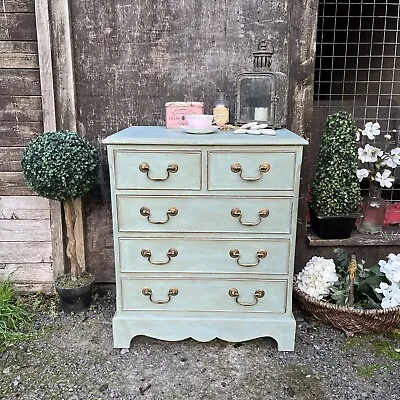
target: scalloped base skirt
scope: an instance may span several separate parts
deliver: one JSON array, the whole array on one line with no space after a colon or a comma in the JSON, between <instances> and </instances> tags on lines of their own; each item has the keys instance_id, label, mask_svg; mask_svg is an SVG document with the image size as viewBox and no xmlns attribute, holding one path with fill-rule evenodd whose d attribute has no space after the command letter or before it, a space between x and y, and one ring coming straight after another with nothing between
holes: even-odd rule
<instances>
[{"instance_id":1,"label":"scalloped base skirt","mask_svg":"<svg viewBox=\"0 0 400 400\"><path fill-rule=\"evenodd\" d=\"M210 341L216 338L230 342L240 342L261 337L272 337L277 343L279 351L294 351L296 322L292 315L251 315L242 315L234 317L208 316L201 315L197 316L181 316L181 318L176 314L169 316L162 315L158 316L135 315L135 312L125 313L116 313L113 319L113 328L114 348L130 348L132 338L141 335L168 341L177 341L189 338L202 342Z\"/></svg>"}]
</instances>

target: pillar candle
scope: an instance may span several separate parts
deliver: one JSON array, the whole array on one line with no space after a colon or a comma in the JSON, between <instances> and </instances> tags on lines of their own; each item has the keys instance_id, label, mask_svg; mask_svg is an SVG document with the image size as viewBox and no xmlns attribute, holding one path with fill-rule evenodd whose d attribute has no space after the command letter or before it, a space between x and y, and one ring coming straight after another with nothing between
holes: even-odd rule
<instances>
[{"instance_id":1,"label":"pillar candle","mask_svg":"<svg viewBox=\"0 0 400 400\"><path fill-rule=\"evenodd\" d=\"M255 108L254 119L256 121L268 121L268 108L264 107L257 107Z\"/></svg>"}]
</instances>

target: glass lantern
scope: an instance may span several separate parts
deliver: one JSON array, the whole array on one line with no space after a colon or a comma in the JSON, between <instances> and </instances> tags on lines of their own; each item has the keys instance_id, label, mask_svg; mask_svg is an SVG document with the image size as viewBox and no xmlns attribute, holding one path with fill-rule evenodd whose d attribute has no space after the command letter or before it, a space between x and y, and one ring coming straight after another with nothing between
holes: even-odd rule
<instances>
[{"instance_id":1,"label":"glass lantern","mask_svg":"<svg viewBox=\"0 0 400 400\"><path fill-rule=\"evenodd\" d=\"M239 74L236 82L237 94L235 123L239 126L246 123L255 121L262 124L266 124L272 128L280 128L286 126L288 81L287 75L281 72L274 72L270 71L271 63L271 58L274 51L273 47L269 42L262 40L258 45L258 50L253 53L254 57L254 71Z\"/></svg>"}]
</instances>

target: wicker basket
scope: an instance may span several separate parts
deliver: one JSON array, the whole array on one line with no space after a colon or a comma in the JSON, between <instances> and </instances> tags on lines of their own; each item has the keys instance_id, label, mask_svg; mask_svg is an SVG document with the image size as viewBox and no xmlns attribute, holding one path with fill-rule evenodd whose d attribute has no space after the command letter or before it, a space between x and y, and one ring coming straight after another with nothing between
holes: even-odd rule
<instances>
[{"instance_id":1,"label":"wicker basket","mask_svg":"<svg viewBox=\"0 0 400 400\"><path fill-rule=\"evenodd\" d=\"M400 323L400 306L387 309L375 309L361 310L352 308L345 306L341 306L326 302L313 298L300 290L297 285L295 276L293 287L294 297L301 308L323 322L334 326L345 331L349 337L356 333L366 333L387 332L395 330Z\"/></svg>"}]
</instances>

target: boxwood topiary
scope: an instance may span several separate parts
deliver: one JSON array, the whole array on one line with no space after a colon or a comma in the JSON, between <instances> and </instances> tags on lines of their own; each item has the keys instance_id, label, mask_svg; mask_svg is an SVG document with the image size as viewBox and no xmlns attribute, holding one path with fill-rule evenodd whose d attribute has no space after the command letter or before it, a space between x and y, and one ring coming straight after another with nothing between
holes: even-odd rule
<instances>
[{"instance_id":1,"label":"boxwood topiary","mask_svg":"<svg viewBox=\"0 0 400 400\"><path fill-rule=\"evenodd\" d=\"M28 186L41 196L54 200L61 201L63 205L67 236L67 244L66 253L71 263L71 277L75 282L83 273L83 267L77 257L76 246L83 245L76 242L74 233L75 225L75 205L73 200L85 195L94 185L97 181L100 162L99 152L87 139L74 132L64 130L55 132L45 132L29 143L24 152L21 164Z\"/></svg>"},{"instance_id":2,"label":"boxwood topiary","mask_svg":"<svg viewBox=\"0 0 400 400\"><path fill-rule=\"evenodd\" d=\"M356 173L358 164L357 157L356 135L357 127L352 116L344 111L330 115L327 119L324 131L322 135L315 176L312 182L312 200L310 206L315 213L320 216L350 216L355 214L359 209L361 199L360 192L360 188Z\"/></svg>"},{"instance_id":3,"label":"boxwood topiary","mask_svg":"<svg viewBox=\"0 0 400 400\"><path fill-rule=\"evenodd\" d=\"M22 168L27 182L30 187L41 196L54 200L63 201L70 199L76 199L86 194L93 186L98 178L99 162L99 154L96 148L85 138L74 132L68 131L59 131L57 132L47 132L39 136L28 144L24 152L22 160Z\"/></svg>"}]
</instances>

